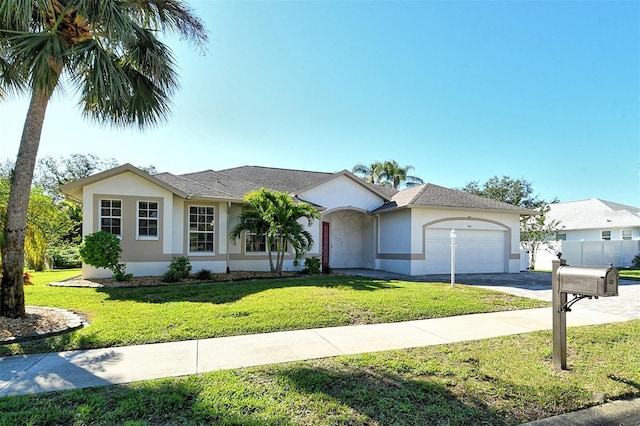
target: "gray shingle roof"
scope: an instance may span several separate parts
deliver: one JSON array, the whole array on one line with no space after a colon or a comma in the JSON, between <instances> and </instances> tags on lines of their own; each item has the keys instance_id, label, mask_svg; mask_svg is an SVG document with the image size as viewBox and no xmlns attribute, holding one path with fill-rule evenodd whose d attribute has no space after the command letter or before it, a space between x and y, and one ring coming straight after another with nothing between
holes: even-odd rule
<instances>
[{"instance_id":1,"label":"gray shingle roof","mask_svg":"<svg viewBox=\"0 0 640 426\"><path fill-rule=\"evenodd\" d=\"M239 167L221 170L218 172L235 179L241 179L245 181L250 182L260 187L264 187L272 190L290 193L294 193L298 190L326 180L333 175L333 173L286 169L274 168L255 166L243 166Z\"/></svg>"},{"instance_id":2,"label":"gray shingle roof","mask_svg":"<svg viewBox=\"0 0 640 426\"><path fill-rule=\"evenodd\" d=\"M508 211L526 214L531 212L520 207L427 183L400 191L392 188L375 185L362 181L346 170L334 173L253 166L244 166L217 171L208 170L180 175L165 173L149 175L128 164L73 182L62 187L65 192L80 199L83 186L106 177L125 172L133 172L183 197L192 198L210 198L234 201L243 199L246 193L263 187L272 190L284 192L297 196L299 192L328 181L340 175L347 175L387 201L384 205L375 211L381 212L397 208L419 206Z\"/></svg>"},{"instance_id":3,"label":"gray shingle roof","mask_svg":"<svg viewBox=\"0 0 640 426\"><path fill-rule=\"evenodd\" d=\"M474 209L475 210L493 210L517 212L522 214L533 213L526 209L503 202L487 198L474 195L463 191L450 189L429 183L417 186L400 191L394 195L391 202L378 209L378 211L396 207L416 206L433 207Z\"/></svg>"}]
</instances>

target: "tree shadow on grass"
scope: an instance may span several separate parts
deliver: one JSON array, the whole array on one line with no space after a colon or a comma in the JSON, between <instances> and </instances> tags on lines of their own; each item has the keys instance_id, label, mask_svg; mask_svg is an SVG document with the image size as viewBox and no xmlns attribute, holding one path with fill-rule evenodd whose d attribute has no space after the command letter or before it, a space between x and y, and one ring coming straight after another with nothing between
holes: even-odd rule
<instances>
[{"instance_id":1,"label":"tree shadow on grass","mask_svg":"<svg viewBox=\"0 0 640 426\"><path fill-rule=\"evenodd\" d=\"M342 288L360 291L371 291L400 288L391 281L361 277L351 277L334 276L330 277L303 277L280 279L267 279L232 282L224 282L134 287L101 287L96 290L107 294L110 300L127 300L145 303L160 303L188 301L202 303L222 304L234 302L242 299L247 296L269 290L299 287L306 288L316 287L340 290Z\"/></svg>"},{"instance_id":2,"label":"tree shadow on grass","mask_svg":"<svg viewBox=\"0 0 640 426\"><path fill-rule=\"evenodd\" d=\"M366 419L363 424L450 425L472 425L483 424L500 425L508 423L484 402L476 398L465 397L464 401L454 394L444 385L432 382L427 379L408 379L396 374L383 374L373 371L353 370L339 371L320 368L298 367L287 370L283 373L288 381L299 391L310 394L320 394L335 400L349 407Z\"/></svg>"}]
</instances>

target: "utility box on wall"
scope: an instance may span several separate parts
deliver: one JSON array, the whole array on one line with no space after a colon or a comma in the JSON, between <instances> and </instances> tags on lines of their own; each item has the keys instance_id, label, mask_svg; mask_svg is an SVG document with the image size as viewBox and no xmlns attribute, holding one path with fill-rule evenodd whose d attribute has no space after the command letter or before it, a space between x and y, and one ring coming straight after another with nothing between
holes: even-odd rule
<instances>
[{"instance_id":1,"label":"utility box on wall","mask_svg":"<svg viewBox=\"0 0 640 426\"><path fill-rule=\"evenodd\" d=\"M619 272L610 263L608 267L588 266L571 266L565 265L559 266L557 273L558 285L559 292L579 295L599 297L618 296L618 290Z\"/></svg>"}]
</instances>

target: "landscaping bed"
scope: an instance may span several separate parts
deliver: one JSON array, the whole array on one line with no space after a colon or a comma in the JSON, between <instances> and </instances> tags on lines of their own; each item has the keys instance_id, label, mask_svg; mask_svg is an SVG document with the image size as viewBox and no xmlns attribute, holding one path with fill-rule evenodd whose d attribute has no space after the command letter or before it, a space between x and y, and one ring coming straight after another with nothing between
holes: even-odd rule
<instances>
[{"instance_id":1,"label":"landscaping bed","mask_svg":"<svg viewBox=\"0 0 640 426\"><path fill-rule=\"evenodd\" d=\"M227 273L211 273L210 278L204 279L200 279L192 277L183 279L178 282L164 282L161 276L149 276L133 277L126 281L118 281L113 278L93 279L88 280L76 277L66 280L49 284L53 286L72 287L102 287L117 288L172 285L183 284L194 284L201 283L222 282L243 281L257 279L269 279L299 277L304 275L299 272L284 272L280 275L267 271L232 271Z\"/></svg>"}]
</instances>

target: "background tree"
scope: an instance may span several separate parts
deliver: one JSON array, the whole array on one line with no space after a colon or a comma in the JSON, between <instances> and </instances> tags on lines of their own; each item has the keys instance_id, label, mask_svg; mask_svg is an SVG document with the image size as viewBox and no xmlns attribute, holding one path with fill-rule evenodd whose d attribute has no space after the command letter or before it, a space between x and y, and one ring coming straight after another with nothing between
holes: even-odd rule
<instances>
[{"instance_id":1,"label":"background tree","mask_svg":"<svg viewBox=\"0 0 640 426\"><path fill-rule=\"evenodd\" d=\"M384 168L384 163L376 161L370 164L366 164L362 163L357 164L352 167L352 172L360 177L367 182L374 184L380 184L383 178Z\"/></svg>"},{"instance_id":2,"label":"background tree","mask_svg":"<svg viewBox=\"0 0 640 426\"><path fill-rule=\"evenodd\" d=\"M477 180L468 182L463 188L459 188L460 190L488 198L505 202L517 206L529 209L539 209L540 207L550 203L558 202L557 197L548 202L535 195L532 184L523 178L519 179L514 179L508 176L504 176L501 178L495 175L482 184Z\"/></svg>"},{"instance_id":3,"label":"background tree","mask_svg":"<svg viewBox=\"0 0 640 426\"><path fill-rule=\"evenodd\" d=\"M415 168L409 165L405 166L401 166L394 160L389 160L382 162L374 162L370 164L359 163L352 167L352 172L360 177L367 182L383 186L392 187L399 190L401 186L410 187L424 183L422 179L418 177L409 175L409 172Z\"/></svg>"},{"instance_id":4,"label":"background tree","mask_svg":"<svg viewBox=\"0 0 640 426\"><path fill-rule=\"evenodd\" d=\"M384 182L396 189L400 189L401 186L410 187L423 184L424 183L422 179L408 174L414 167L410 165L405 166L401 166L394 160L389 160L384 162L383 167L383 176Z\"/></svg>"},{"instance_id":5,"label":"background tree","mask_svg":"<svg viewBox=\"0 0 640 426\"><path fill-rule=\"evenodd\" d=\"M121 126L137 125L141 129L165 120L169 109L170 98L178 85L173 56L169 48L157 36L167 31L179 33L182 37L201 45L206 41L206 34L202 23L182 1L174 0L121 1L65 0L1 0L0 6L0 86L3 92L29 93L30 101L13 174L5 222L2 265L3 271L0 293L0 315L13 318L25 316L23 283L24 245L29 196L46 109L53 92L67 83L80 97L80 106L85 116L99 123Z\"/></svg>"},{"instance_id":6,"label":"background tree","mask_svg":"<svg viewBox=\"0 0 640 426\"><path fill-rule=\"evenodd\" d=\"M530 252L529 269L534 269L538 250L543 247L551 248L556 239L557 234L563 227L559 221L555 220L549 220L546 215L550 209L549 204L538 207L538 215L525 216L521 218L520 233L521 246Z\"/></svg>"},{"instance_id":7,"label":"background tree","mask_svg":"<svg viewBox=\"0 0 640 426\"><path fill-rule=\"evenodd\" d=\"M13 174L13 170L15 166L15 165L14 161L8 159L0 163L0 177L10 179Z\"/></svg>"},{"instance_id":8,"label":"background tree","mask_svg":"<svg viewBox=\"0 0 640 426\"><path fill-rule=\"evenodd\" d=\"M308 227L312 224L314 219L319 219L319 213L310 204L303 202L295 203L287 193L271 191L262 188L258 190L247 193L244 198L248 208L239 217L239 221L230 232L230 238L239 238L243 232L251 232L259 236L263 235L266 240L266 247L271 271L281 275L285 256L289 246L294 249L296 263L302 259L304 255L313 245L313 237L299 221L306 218ZM272 248L276 255L275 265L272 254Z\"/></svg>"},{"instance_id":9,"label":"background tree","mask_svg":"<svg viewBox=\"0 0 640 426\"><path fill-rule=\"evenodd\" d=\"M50 156L44 157L38 160L35 171L34 184L43 188L46 193L57 200L62 200L64 196L57 191L60 186L69 182L84 178L101 171L118 166L117 160L113 158L101 158L94 154L73 154L69 156L56 159Z\"/></svg>"},{"instance_id":10,"label":"background tree","mask_svg":"<svg viewBox=\"0 0 640 426\"><path fill-rule=\"evenodd\" d=\"M25 235L25 261L30 268L37 270L44 270L46 259L52 248L60 242L64 236L69 234L74 224L71 220L50 197L45 194L41 188L31 188ZM9 178L0 178L0 225L4 230L4 218L6 214L10 188ZM2 258L2 251L0 245L0 258Z\"/></svg>"},{"instance_id":11,"label":"background tree","mask_svg":"<svg viewBox=\"0 0 640 426\"><path fill-rule=\"evenodd\" d=\"M543 246L550 247L561 227L558 221L548 221L546 215L549 210L549 204L559 202L556 198L549 202L534 194L533 185L525 179L516 179L506 176L499 179L496 175L481 185L479 181L470 181L460 190L532 210L532 214L521 216L520 233L521 246L530 252L530 263L529 268L533 269L538 250Z\"/></svg>"}]
</instances>

